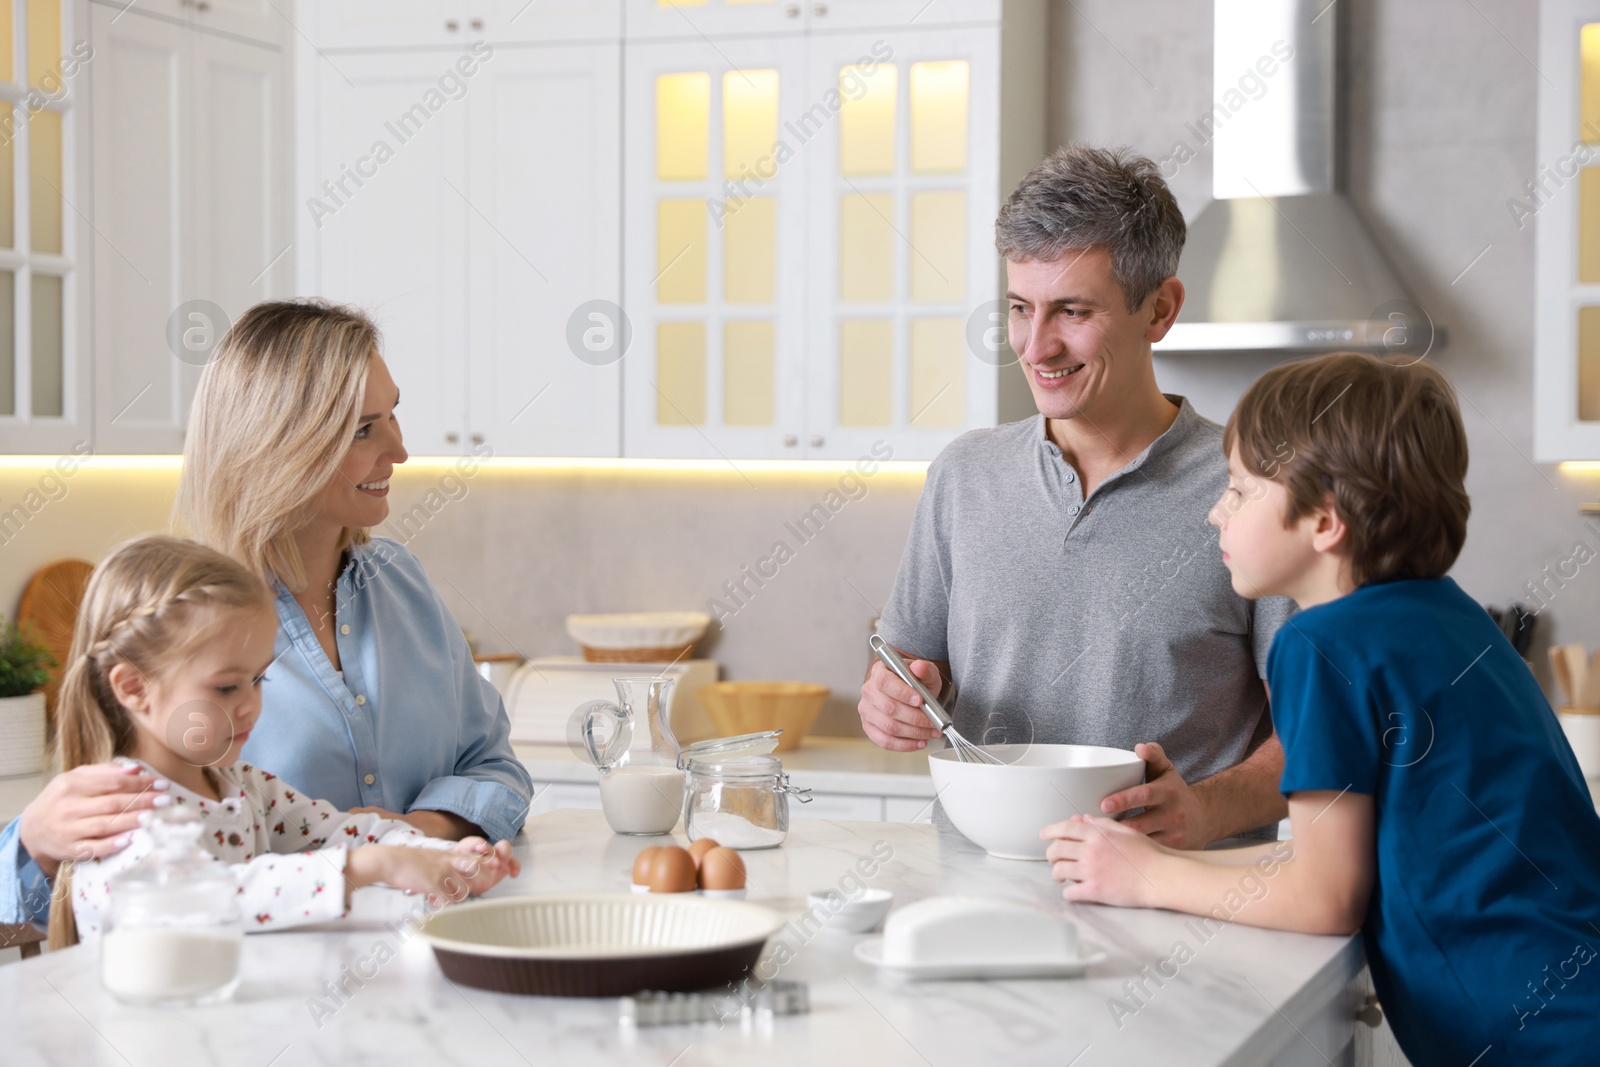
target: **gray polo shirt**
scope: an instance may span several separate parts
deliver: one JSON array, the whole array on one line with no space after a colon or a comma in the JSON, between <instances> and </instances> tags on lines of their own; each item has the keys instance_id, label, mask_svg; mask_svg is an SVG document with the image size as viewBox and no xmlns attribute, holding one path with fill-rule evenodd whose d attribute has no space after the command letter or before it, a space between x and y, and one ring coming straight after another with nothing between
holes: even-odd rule
<instances>
[{"instance_id":1,"label":"gray polo shirt","mask_svg":"<svg viewBox=\"0 0 1600 1067\"><path fill-rule=\"evenodd\" d=\"M1270 730L1263 679L1271 638L1294 609L1288 598L1244 599L1233 592L1208 515L1229 477L1218 425L1198 415L1186 399L1172 395L1181 412L1167 431L1084 500L1080 478L1045 434L1044 416L965 434L946 448L932 464L879 631L888 642L919 657L949 661L957 687L954 722L967 739L990 743L1073 743L1131 748L1140 741L1159 742L1187 781L1195 781L1234 765Z\"/></svg>"}]
</instances>

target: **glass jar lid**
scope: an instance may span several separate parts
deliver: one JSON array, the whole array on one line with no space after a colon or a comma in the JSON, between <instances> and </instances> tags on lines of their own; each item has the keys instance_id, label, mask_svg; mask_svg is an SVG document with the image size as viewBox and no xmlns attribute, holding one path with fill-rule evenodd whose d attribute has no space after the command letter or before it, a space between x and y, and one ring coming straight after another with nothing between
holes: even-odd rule
<instances>
[{"instance_id":1,"label":"glass jar lid","mask_svg":"<svg viewBox=\"0 0 1600 1067\"><path fill-rule=\"evenodd\" d=\"M679 769L695 770L694 763L718 763L750 757L764 757L776 749L782 730L772 730L760 732L706 740L691 744L681 751L678 761ZM771 763L781 766L780 761L773 756Z\"/></svg>"},{"instance_id":2,"label":"glass jar lid","mask_svg":"<svg viewBox=\"0 0 1600 1067\"><path fill-rule=\"evenodd\" d=\"M688 771L692 775L725 779L780 781L786 779L780 758L769 755L756 755L722 759L697 759L690 764Z\"/></svg>"}]
</instances>

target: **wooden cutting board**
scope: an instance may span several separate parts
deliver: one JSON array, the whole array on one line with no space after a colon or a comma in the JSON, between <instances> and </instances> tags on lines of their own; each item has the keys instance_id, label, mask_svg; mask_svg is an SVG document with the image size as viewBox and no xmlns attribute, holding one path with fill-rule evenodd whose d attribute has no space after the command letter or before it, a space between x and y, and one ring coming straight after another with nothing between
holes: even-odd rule
<instances>
[{"instance_id":1,"label":"wooden cutting board","mask_svg":"<svg viewBox=\"0 0 1600 1067\"><path fill-rule=\"evenodd\" d=\"M22 594L15 618L18 625L30 625L38 637L60 665L67 662L79 606L85 593L93 565L83 560L66 559L50 563L35 573ZM48 723L52 724L57 684L53 679L45 688Z\"/></svg>"}]
</instances>

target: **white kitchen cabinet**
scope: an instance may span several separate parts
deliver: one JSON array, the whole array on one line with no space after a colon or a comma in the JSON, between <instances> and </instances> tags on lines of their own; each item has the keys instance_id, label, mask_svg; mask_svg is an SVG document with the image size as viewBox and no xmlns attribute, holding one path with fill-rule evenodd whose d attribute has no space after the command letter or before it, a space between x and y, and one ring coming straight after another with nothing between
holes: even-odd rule
<instances>
[{"instance_id":1,"label":"white kitchen cabinet","mask_svg":"<svg viewBox=\"0 0 1600 1067\"><path fill-rule=\"evenodd\" d=\"M460 453L465 429L467 117L463 101L441 97L442 106L432 111L424 101L466 52L419 56L384 52L315 59L304 75L316 81L316 121L302 117L302 144L308 127L316 133L308 155L318 177L302 187L296 219L302 245L315 250L316 274L299 285L303 291L366 310L382 328L382 353L402 396L398 417L407 447L417 455Z\"/></svg>"},{"instance_id":2,"label":"white kitchen cabinet","mask_svg":"<svg viewBox=\"0 0 1600 1067\"><path fill-rule=\"evenodd\" d=\"M175 21L216 34L222 34L280 46L291 29L288 15L281 11L276 0L137 0L137 6L124 0L94 0L115 8L114 14L130 9L147 16Z\"/></svg>"},{"instance_id":3,"label":"white kitchen cabinet","mask_svg":"<svg viewBox=\"0 0 1600 1067\"><path fill-rule=\"evenodd\" d=\"M632 319L633 343L624 367L624 453L631 456L737 460L743 458L856 458L884 441L898 459L929 459L960 432L1032 413L1024 385L1009 358L976 345L1001 323L1001 265L992 249L992 225L1004 194L1043 155L1043 5L1035 2L953 5L990 19L954 28L866 24L900 10L887 0L808 6L804 26L760 36L640 41L637 20L755 17L741 5L650 6L640 0L630 8L625 61L625 304ZM849 33L822 22L849 9Z\"/></svg>"},{"instance_id":4,"label":"white kitchen cabinet","mask_svg":"<svg viewBox=\"0 0 1600 1067\"><path fill-rule=\"evenodd\" d=\"M0 451L31 453L82 453L91 438L91 385L85 338L88 332L86 266L91 256L90 229L77 208L86 202L88 131L84 94L87 8L78 0L0 6L7 49L0 57L0 98L5 101L5 118L0 124Z\"/></svg>"},{"instance_id":5,"label":"white kitchen cabinet","mask_svg":"<svg viewBox=\"0 0 1600 1067\"><path fill-rule=\"evenodd\" d=\"M460 454L617 456L619 449L620 369L607 355L582 359L569 340L569 326L594 305L613 310L620 304L620 21L564 3L528 10L524 21L505 5L478 2L450 7L468 19L468 33L423 46L437 18L402 6L381 38L406 48L299 49L301 143L306 146L297 178L308 210L298 215L301 289L368 309L383 331L385 356L405 398L400 417L408 449L419 456ZM312 38L354 44L353 28L379 18L366 3L337 2L306 8ZM611 41L571 40L533 45L476 39L474 11L488 28L531 37L543 27L574 34L611 28Z\"/></svg>"},{"instance_id":6,"label":"white kitchen cabinet","mask_svg":"<svg viewBox=\"0 0 1600 1067\"><path fill-rule=\"evenodd\" d=\"M291 269L289 118L291 99L284 42L249 41L203 27L95 2L91 7L92 65L94 263L94 448L100 453L167 453L181 451L190 403L210 347L235 316L256 302L288 294Z\"/></svg>"},{"instance_id":7,"label":"white kitchen cabinet","mask_svg":"<svg viewBox=\"0 0 1600 1067\"><path fill-rule=\"evenodd\" d=\"M626 0L627 36L632 40L659 39L700 39L742 35L774 35L808 31L853 30L869 27L899 30L962 23L999 21L1003 0L765 0Z\"/></svg>"},{"instance_id":8,"label":"white kitchen cabinet","mask_svg":"<svg viewBox=\"0 0 1600 1067\"><path fill-rule=\"evenodd\" d=\"M1539 69L1546 74L1540 81L1537 122L1538 166L1522 189L1506 201L1517 227L1536 227L1534 406L1535 461L1600 460L1600 3L1595 0L1546 0L1541 4Z\"/></svg>"},{"instance_id":9,"label":"white kitchen cabinet","mask_svg":"<svg viewBox=\"0 0 1600 1067\"><path fill-rule=\"evenodd\" d=\"M570 41L614 41L622 34L622 0L471 0L312 0L314 12L301 3L306 32L316 48L343 50L390 48L429 48L458 49L476 39L496 43L550 43Z\"/></svg>"}]
</instances>

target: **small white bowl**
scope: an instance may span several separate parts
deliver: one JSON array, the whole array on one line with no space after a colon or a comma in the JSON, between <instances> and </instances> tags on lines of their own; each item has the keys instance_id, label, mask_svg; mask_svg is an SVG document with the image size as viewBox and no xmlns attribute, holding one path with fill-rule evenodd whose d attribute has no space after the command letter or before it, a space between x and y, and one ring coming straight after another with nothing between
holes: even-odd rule
<instances>
[{"instance_id":1,"label":"small white bowl","mask_svg":"<svg viewBox=\"0 0 1600 1067\"><path fill-rule=\"evenodd\" d=\"M887 890L869 888L853 900L837 889L812 892L807 895L807 912L821 921L824 928L841 932L864 933L872 931L882 921L892 905L894 894Z\"/></svg>"}]
</instances>

